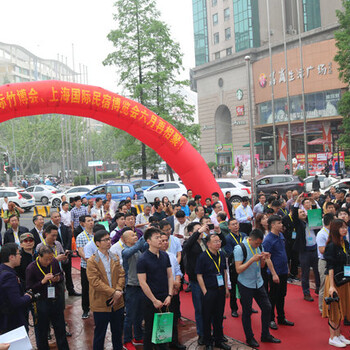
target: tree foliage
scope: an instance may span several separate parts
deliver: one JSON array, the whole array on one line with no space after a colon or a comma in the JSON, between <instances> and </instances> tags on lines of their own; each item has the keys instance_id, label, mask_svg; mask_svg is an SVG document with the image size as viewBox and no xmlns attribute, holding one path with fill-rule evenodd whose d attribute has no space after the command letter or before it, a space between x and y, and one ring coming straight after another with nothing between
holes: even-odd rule
<instances>
[{"instance_id":1,"label":"tree foliage","mask_svg":"<svg viewBox=\"0 0 350 350\"><path fill-rule=\"evenodd\" d=\"M350 80L350 2L346 0L343 0L343 10L337 10L336 12L340 26L339 30L335 32L336 47L338 48L337 54L335 55L334 60L339 64L339 78L349 86ZM343 121L341 129L342 133L340 136L339 143L346 148L350 148L350 92L346 91L343 95L338 105L339 114L343 116Z\"/></svg>"}]
</instances>

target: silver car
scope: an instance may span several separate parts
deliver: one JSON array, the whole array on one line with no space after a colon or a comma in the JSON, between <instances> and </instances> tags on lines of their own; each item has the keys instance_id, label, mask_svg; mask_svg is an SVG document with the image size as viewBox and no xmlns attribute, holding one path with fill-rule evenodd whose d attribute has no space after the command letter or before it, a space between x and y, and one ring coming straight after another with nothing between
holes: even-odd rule
<instances>
[{"instance_id":1,"label":"silver car","mask_svg":"<svg viewBox=\"0 0 350 350\"><path fill-rule=\"evenodd\" d=\"M31 186L27 188L26 187L26 191L34 196L36 202L40 202L44 205L46 205L49 203L49 199L55 194L61 192L61 191L52 186L47 185L43 185L39 185Z\"/></svg>"}]
</instances>

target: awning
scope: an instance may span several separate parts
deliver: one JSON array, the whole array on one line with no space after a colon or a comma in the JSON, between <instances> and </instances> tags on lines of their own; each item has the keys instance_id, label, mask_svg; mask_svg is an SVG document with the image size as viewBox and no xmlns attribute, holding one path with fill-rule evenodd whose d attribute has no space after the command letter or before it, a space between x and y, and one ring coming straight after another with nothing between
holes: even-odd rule
<instances>
[{"instance_id":1,"label":"awning","mask_svg":"<svg viewBox=\"0 0 350 350\"><path fill-rule=\"evenodd\" d=\"M259 142L256 142L254 145L254 147L263 146L263 144L271 144L267 141L263 141ZM250 143L243 145L243 147L250 147Z\"/></svg>"},{"instance_id":2,"label":"awning","mask_svg":"<svg viewBox=\"0 0 350 350\"><path fill-rule=\"evenodd\" d=\"M320 145L329 144L333 142L320 138L316 138L318 139L315 139L307 143L309 145Z\"/></svg>"}]
</instances>

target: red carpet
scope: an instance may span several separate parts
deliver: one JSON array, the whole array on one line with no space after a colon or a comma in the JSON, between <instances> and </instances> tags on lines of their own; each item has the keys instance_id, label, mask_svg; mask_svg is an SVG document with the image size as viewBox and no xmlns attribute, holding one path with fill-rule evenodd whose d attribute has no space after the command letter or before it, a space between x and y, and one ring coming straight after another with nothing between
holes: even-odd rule
<instances>
[{"instance_id":1,"label":"red carpet","mask_svg":"<svg viewBox=\"0 0 350 350\"><path fill-rule=\"evenodd\" d=\"M72 267L76 269L80 270L80 261L81 261L80 257L72 257Z\"/></svg>"},{"instance_id":2,"label":"red carpet","mask_svg":"<svg viewBox=\"0 0 350 350\"><path fill-rule=\"evenodd\" d=\"M312 293L315 301L311 302L304 301L301 287L293 285L288 285L285 309L287 319L295 323L295 327L280 326L277 331L271 330L271 334L282 340L282 344L272 344L260 343L261 328L260 309L254 301L253 307L260 312L252 315L252 327L256 339L260 344L259 349L265 350L269 349L290 350L312 350L335 349L328 344L329 334L327 320L322 318L318 310L318 297ZM245 342L245 337L241 320L241 309L239 305L239 318L232 318L229 303L229 299L226 300L225 315L227 318L224 322L224 334L237 340ZM194 320L194 311L191 293L181 292L181 310L182 316ZM349 339L350 333L350 327L346 327L342 326L342 333Z\"/></svg>"}]
</instances>

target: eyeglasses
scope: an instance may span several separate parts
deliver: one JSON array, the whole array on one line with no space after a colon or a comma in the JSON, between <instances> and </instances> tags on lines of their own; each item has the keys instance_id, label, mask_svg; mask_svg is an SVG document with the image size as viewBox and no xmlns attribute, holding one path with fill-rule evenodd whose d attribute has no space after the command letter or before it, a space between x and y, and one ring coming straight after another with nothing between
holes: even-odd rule
<instances>
[{"instance_id":1,"label":"eyeglasses","mask_svg":"<svg viewBox=\"0 0 350 350\"><path fill-rule=\"evenodd\" d=\"M109 236L108 238L102 239L100 240L106 242L111 241L111 239Z\"/></svg>"},{"instance_id":2,"label":"eyeglasses","mask_svg":"<svg viewBox=\"0 0 350 350\"><path fill-rule=\"evenodd\" d=\"M32 239L25 239L21 242L30 243L34 242L34 240Z\"/></svg>"}]
</instances>

